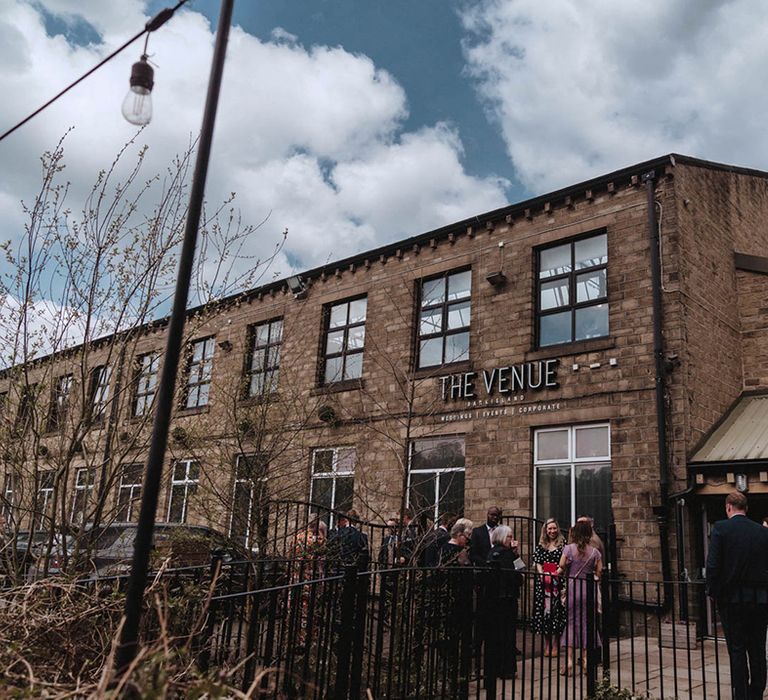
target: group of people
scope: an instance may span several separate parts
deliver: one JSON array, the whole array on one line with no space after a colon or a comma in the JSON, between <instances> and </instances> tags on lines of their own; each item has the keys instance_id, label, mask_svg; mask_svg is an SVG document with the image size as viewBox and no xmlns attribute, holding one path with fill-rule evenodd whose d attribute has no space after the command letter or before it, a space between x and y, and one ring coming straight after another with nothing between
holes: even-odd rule
<instances>
[{"instance_id":1,"label":"group of people","mask_svg":"<svg viewBox=\"0 0 768 700\"><path fill-rule=\"evenodd\" d=\"M581 662L586 667L588 648L601 645L597 625L588 626L589 619L596 620L600 605L600 592L597 583L600 579L605 555L602 541L593 528L593 520L588 516L580 516L570 530L567 543L555 518L545 520L533 554L534 590L533 630L543 637L543 652L545 656L558 656L561 647L565 648L568 657L560 672L564 675L572 673L574 665L574 649L581 649ZM408 512L399 551L397 547L397 520L387 521L391 531L382 544L378 560L381 566L396 566L411 563L426 567L494 566L501 570L500 587L496 598L499 609L489 613L486 628L496 627L494 620L502 621L498 627L502 645L510 650L510 664L502 671L505 675L514 669L514 631L517 625L519 593L525 564L519 556L519 545L511 528L501 523L503 514L501 508L495 506L488 509L485 523L476 527L471 520L445 513L432 531L419 537ZM587 608L591 593L593 609Z\"/></svg>"}]
</instances>

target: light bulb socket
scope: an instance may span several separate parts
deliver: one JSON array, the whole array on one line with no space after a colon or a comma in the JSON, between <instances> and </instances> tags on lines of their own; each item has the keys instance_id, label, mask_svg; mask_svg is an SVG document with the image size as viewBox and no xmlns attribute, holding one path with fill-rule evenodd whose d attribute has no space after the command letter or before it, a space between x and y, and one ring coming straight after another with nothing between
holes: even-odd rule
<instances>
[{"instance_id":1,"label":"light bulb socket","mask_svg":"<svg viewBox=\"0 0 768 700\"><path fill-rule=\"evenodd\" d=\"M151 93L154 85L153 75L154 77L154 71L147 61L147 56L143 55L140 60L132 65L130 80L130 87L133 88L139 87Z\"/></svg>"}]
</instances>

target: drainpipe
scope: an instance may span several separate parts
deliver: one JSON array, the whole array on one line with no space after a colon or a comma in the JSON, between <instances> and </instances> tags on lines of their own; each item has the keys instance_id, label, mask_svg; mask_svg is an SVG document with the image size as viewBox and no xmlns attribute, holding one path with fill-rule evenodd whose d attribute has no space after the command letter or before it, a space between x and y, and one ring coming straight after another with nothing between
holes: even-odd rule
<instances>
[{"instance_id":1,"label":"drainpipe","mask_svg":"<svg viewBox=\"0 0 768 700\"><path fill-rule=\"evenodd\" d=\"M654 508L659 530L661 552L662 578L664 582L664 607L665 611L672 602L672 570L669 546L669 467L667 437L666 379L668 368L665 360L662 328L663 312L661 283L661 264L659 252L659 233L656 213L655 192L655 170L641 175L641 180L646 186L648 234L651 262L652 296L655 372L655 395L658 447L660 505Z\"/></svg>"}]
</instances>

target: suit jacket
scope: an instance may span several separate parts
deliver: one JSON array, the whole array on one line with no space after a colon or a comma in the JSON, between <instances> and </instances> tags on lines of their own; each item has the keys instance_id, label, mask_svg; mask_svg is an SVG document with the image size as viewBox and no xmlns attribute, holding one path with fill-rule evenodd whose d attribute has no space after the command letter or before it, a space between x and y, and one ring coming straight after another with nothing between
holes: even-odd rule
<instances>
[{"instance_id":1,"label":"suit jacket","mask_svg":"<svg viewBox=\"0 0 768 700\"><path fill-rule=\"evenodd\" d=\"M768 603L768 529L742 515L736 515L727 520L717 521L712 530L710 544L706 565L706 584L708 594L722 603Z\"/></svg>"},{"instance_id":2,"label":"suit jacket","mask_svg":"<svg viewBox=\"0 0 768 700\"><path fill-rule=\"evenodd\" d=\"M440 561L440 553L443 545L450 540L450 534L444 527L440 526L426 535L424 539L424 547L421 565L427 567L435 567L439 565Z\"/></svg>"},{"instance_id":3,"label":"suit jacket","mask_svg":"<svg viewBox=\"0 0 768 700\"><path fill-rule=\"evenodd\" d=\"M490 533L486 524L473 528L470 541L470 560L474 566L486 566L489 552L491 551Z\"/></svg>"}]
</instances>

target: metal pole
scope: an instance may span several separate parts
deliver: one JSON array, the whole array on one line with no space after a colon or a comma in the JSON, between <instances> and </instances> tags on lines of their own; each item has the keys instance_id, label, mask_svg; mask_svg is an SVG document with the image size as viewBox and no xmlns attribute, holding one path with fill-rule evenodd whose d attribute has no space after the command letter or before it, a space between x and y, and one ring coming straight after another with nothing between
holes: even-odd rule
<instances>
[{"instance_id":1,"label":"metal pole","mask_svg":"<svg viewBox=\"0 0 768 700\"><path fill-rule=\"evenodd\" d=\"M145 473L143 493L124 612L124 622L116 655L115 667L118 672L124 671L136 656L138 632L160 487L170 421L174 406L175 385L180 357L190 283L216 113L234 0L222 0L216 40L196 162L191 188L188 214L180 258L173 306L168 327L165 357L154 408L153 429Z\"/></svg>"}]
</instances>

